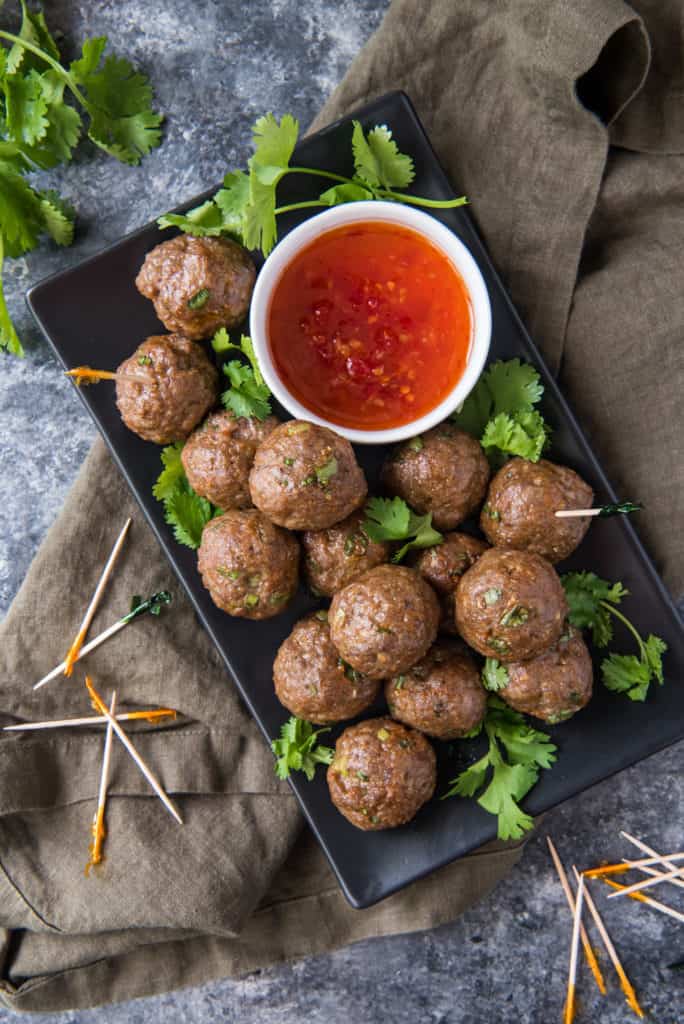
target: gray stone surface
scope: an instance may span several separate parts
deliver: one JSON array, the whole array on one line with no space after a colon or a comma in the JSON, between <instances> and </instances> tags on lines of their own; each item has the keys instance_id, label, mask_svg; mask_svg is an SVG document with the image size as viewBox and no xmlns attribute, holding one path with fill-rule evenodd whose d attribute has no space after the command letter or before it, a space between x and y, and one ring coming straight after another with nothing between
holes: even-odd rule
<instances>
[{"instance_id":1,"label":"gray stone surface","mask_svg":"<svg viewBox=\"0 0 684 1024\"><path fill-rule=\"evenodd\" d=\"M6 268L10 305L27 349L26 361L2 359L0 379L0 477L4 484L0 512L0 615L6 611L93 438L94 431L70 385L66 384L24 309L23 289L47 274L75 262L219 179L225 168L244 162L253 117L264 110L291 111L306 125L381 18L386 0L252 0L247 4L173 0L154 5L137 0L109 0L97 3L60 1L46 4L48 20L72 42L86 34L108 34L119 50L135 58L151 74L159 104L168 115L164 144L137 169L125 168L83 146L73 164L50 177L79 210L77 243L67 251L48 246ZM140 1021L231 1022L269 1024L305 1019L313 1024L393 1021L399 1024L469 1024L518 1020L535 1024L560 1020L569 942L569 918L547 857L544 834L552 833L566 859L585 866L626 852L617 835L622 826L665 848L682 847L682 746L654 757L550 813L528 847L522 863L490 897L454 923L427 934L375 940L327 956L255 974L240 982L225 982L116 1007L37 1018L61 1024L130 1024ZM674 923L635 903L606 902L597 891L608 925L652 1020L668 1024L684 1020L684 975L666 966L684 956L684 938ZM615 1024L631 1019L611 974L609 998L600 1001L585 970L581 972L579 1020ZM2 25L10 25L16 3L2 9ZM0 1010L0 1024L12 1018Z\"/></svg>"}]
</instances>

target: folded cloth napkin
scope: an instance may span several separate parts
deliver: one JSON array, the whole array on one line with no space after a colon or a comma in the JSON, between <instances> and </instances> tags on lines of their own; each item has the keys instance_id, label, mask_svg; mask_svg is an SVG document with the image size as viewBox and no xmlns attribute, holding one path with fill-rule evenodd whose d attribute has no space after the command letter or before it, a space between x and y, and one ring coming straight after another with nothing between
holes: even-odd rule
<instances>
[{"instance_id":1,"label":"folded cloth napkin","mask_svg":"<svg viewBox=\"0 0 684 1024\"><path fill-rule=\"evenodd\" d=\"M1 735L0 744L0 1003L17 1010L53 1011L131 998L327 951L365 937L429 928L452 918L489 891L520 856L521 844L491 844L364 912L347 906L320 851L305 831L289 788L275 779L270 755L109 458L98 441L0 630L0 724L83 713L82 683L63 681L34 694L29 685L63 657L65 643L83 611L83 581L94 581L125 515L134 515L133 530L92 630L119 617L135 591L168 587L177 597L159 620L141 619L89 657L88 666L106 696L116 686L121 706L171 705L188 718L155 728L139 723L134 740L181 808L186 824L181 830L169 817L126 757L113 759L106 870L84 879L84 849L102 755L102 730ZM514 300L578 412L617 487L648 505L638 523L670 587L679 594L684 576L684 538L666 526L682 503L681 441L682 299L678 274L683 222L684 125L681 103L681 4L672 0L574 0L463 0L395 0L385 20L316 121L318 126L389 89L402 88L412 97L455 187L464 189Z\"/></svg>"}]
</instances>

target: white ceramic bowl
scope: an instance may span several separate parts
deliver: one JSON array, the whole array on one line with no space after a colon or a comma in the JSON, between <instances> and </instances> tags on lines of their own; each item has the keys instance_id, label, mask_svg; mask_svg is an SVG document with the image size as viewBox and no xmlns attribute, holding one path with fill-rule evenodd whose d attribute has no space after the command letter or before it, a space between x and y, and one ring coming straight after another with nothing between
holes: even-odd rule
<instances>
[{"instance_id":1,"label":"white ceramic bowl","mask_svg":"<svg viewBox=\"0 0 684 1024\"><path fill-rule=\"evenodd\" d=\"M429 214L399 203L376 201L359 201L332 208L308 219L285 236L268 257L258 276L251 303L250 330L255 352L264 378L273 395L294 417L324 425L355 443L368 444L394 443L424 432L442 421L461 405L475 385L485 365L491 339L491 309L486 285L472 255L463 243L444 225ZM471 315L471 334L469 351L464 372L453 389L442 402L427 414L395 428L379 430L364 430L345 427L316 415L293 396L279 376L273 363L268 338L268 323L271 298L283 272L296 254L324 233L355 222L378 222L396 224L412 230L426 238L446 256L461 276L470 299Z\"/></svg>"}]
</instances>

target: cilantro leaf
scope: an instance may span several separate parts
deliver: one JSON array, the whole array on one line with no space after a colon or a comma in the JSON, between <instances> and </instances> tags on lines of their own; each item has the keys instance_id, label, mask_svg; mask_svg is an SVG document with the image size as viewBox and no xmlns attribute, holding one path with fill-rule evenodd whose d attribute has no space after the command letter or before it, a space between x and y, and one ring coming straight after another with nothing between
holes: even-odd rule
<instances>
[{"instance_id":1,"label":"cilantro leaf","mask_svg":"<svg viewBox=\"0 0 684 1024\"><path fill-rule=\"evenodd\" d=\"M270 392L265 385L260 385L256 382L252 368L242 363L238 360L233 360L223 366L223 371L229 379L231 387L222 394L221 399L224 406L232 412L235 417L264 419L271 413L270 399Z\"/></svg>"},{"instance_id":2,"label":"cilantro leaf","mask_svg":"<svg viewBox=\"0 0 684 1024\"><path fill-rule=\"evenodd\" d=\"M613 634L609 605L617 605L630 592L619 582L613 584L600 578L592 572L565 573L561 578L569 608L568 620L578 629L591 628L593 642L598 647L606 647L612 638Z\"/></svg>"},{"instance_id":3,"label":"cilantro leaf","mask_svg":"<svg viewBox=\"0 0 684 1024\"><path fill-rule=\"evenodd\" d=\"M408 156L400 153L392 137L391 131L385 126L376 126L365 136L361 124L357 121L353 121L352 146L356 177L372 189L382 187L387 189L407 187L414 178L413 160Z\"/></svg>"},{"instance_id":4,"label":"cilantro leaf","mask_svg":"<svg viewBox=\"0 0 684 1024\"><path fill-rule=\"evenodd\" d=\"M536 411L522 410L511 414L503 412L498 414L488 422L481 439L482 446L488 455L495 449L506 454L520 457L535 462L539 460L547 440L547 427L541 415Z\"/></svg>"},{"instance_id":5,"label":"cilantro leaf","mask_svg":"<svg viewBox=\"0 0 684 1024\"><path fill-rule=\"evenodd\" d=\"M180 442L163 448L161 455L163 468L153 488L153 496L164 504L165 521L173 528L175 539L180 543L195 549L199 546L203 529L217 511L207 499L199 497L189 484L182 465L181 456L183 444Z\"/></svg>"},{"instance_id":6,"label":"cilantro leaf","mask_svg":"<svg viewBox=\"0 0 684 1024\"><path fill-rule=\"evenodd\" d=\"M456 795L473 797L479 793L478 802L484 809L497 816L497 834L500 839L517 839L533 826L533 819L521 809L518 803L537 782L540 768L549 768L554 761L556 748L549 740L549 736L529 726L521 714L510 709L498 697L489 697L484 726L488 741L488 752L481 758L458 775L450 784L450 788L441 799Z\"/></svg>"},{"instance_id":7,"label":"cilantro leaf","mask_svg":"<svg viewBox=\"0 0 684 1024\"><path fill-rule=\"evenodd\" d=\"M22 21L19 33L19 38L28 42L41 49L56 61L60 59L59 50L48 28L42 12L31 12L28 8L25 0L21 0ZM18 43L14 43L7 56L7 70L10 75L20 70L25 74L33 69L40 71L44 70L44 64L39 57Z\"/></svg>"},{"instance_id":8,"label":"cilantro leaf","mask_svg":"<svg viewBox=\"0 0 684 1024\"><path fill-rule=\"evenodd\" d=\"M216 193L215 202L221 212L222 218L223 231L234 234L239 240L242 236L245 211L250 199L250 180L248 175L238 170L226 174L224 178L223 187Z\"/></svg>"},{"instance_id":9,"label":"cilantro leaf","mask_svg":"<svg viewBox=\"0 0 684 1024\"><path fill-rule=\"evenodd\" d=\"M206 236L220 236L224 230L222 214L213 199L207 201L183 214L176 214L168 213L158 218L157 223L160 228L177 227L182 231L199 237Z\"/></svg>"},{"instance_id":10,"label":"cilantro leaf","mask_svg":"<svg viewBox=\"0 0 684 1024\"><path fill-rule=\"evenodd\" d=\"M506 666L501 664L498 660L488 657L485 661L481 676L484 687L491 692L496 692L503 689L508 685L509 679L509 675Z\"/></svg>"},{"instance_id":11,"label":"cilantro leaf","mask_svg":"<svg viewBox=\"0 0 684 1024\"><path fill-rule=\"evenodd\" d=\"M514 455L533 461L538 461L546 444L550 431L542 416L534 407L541 399L544 390L539 375L534 367L517 359L498 361L490 365L462 406L451 418L462 429L478 437L490 460L496 465L503 464L502 456Z\"/></svg>"},{"instance_id":12,"label":"cilantro leaf","mask_svg":"<svg viewBox=\"0 0 684 1024\"><path fill-rule=\"evenodd\" d=\"M271 748L276 757L275 772L280 779L287 779L293 771L303 771L308 781L313 780L317 764L330 764L334 756L334 749L318 744L318 738L321 734L330 731L329 727L315 730L311 723L291 715L288 721L281 726L280 737L271 742Z\"/></svg>"},{"instance_id":13,"label":"cilantro leaf","mask_svg":"<svg viewBox=\"0 0 684 1024\"><path fill-rule=\"evenodd\" d=\"M507 361L497 361L490 366L486 374L488 387L493 397L495 414L502 412L512 413L521 410L530 410L541 400L544 389L537 371L531 364L523 363L517 358Z\"/></svg>"},{"instance_id":14,"label":"cilantro leaf","mask_svg":"<svg viewBox=\"0 0 684 1024\"><path fill-rule=\"evenodd\" d=\"M43 225L39 196L16 170L13 166L4 162L0 162L0 229L4 238L6 253L12 256L18 256L35 248Z\"/></svg>"},{"instance_id":15,"label":"cilantro leaf","mask_svg":"<svg viewBox=\"0 0 684 1024\"><path fill-rule=\"evenodd\" d=\"M231 387L222 394L221 399L223 403L236 417L265 419L271 414L270 391L261 373L251 339L242 334L239 345L231 342L226 330L222 327L215 335L212 341L212 345L215 351L222 354L234 349L247 357L250 365L246 365L238 360L232 360L223 366L223 371L230 381Z\"/></svg>"},{"instance_id":16,"label":"cilantro leaf","mask_svg":"<svg viewBox=\"0 0 684 1024\"><path fill-rule=\"evenodd\" d=\"M242 226L244 244L248 249L261 250L266 257L273 248L277 238L277 230L275 212L275 186L264 184L257 176L257 167L250 159L249 194L251 199L244 210Z\"/></svg>"},{"instance_id":17,"label":"cilantro leaf","mask_svg":"<svg viewBox=\"0 0 684 1024\"><path fill-rule=\"evenodd\" d=\"M402 560L408 550L415 548L425 548L440 543L443 535L432 527L432 515L417 516L402 499L396 497L392 499L372 498L367 502L365 510L366 517L361 527L373 541L408 541L392 556L392 562L396 563Z\"/></svg>"},{"instance_id":18,"label":"cilantro leaf","mask_svg":"<svg viewBox=\"0 0 684 1024\"><path fill-rule=\"evenodd\" d=\"M170 497L185 481L185 472L182 464L181 457L183 442L178 442L163 448L161 454L161 460L164 467L153 488L153 495L157 500L162 501Z\"/></svg>"},{"instance_id":19,"label":"cilantro leaf","mask_svg":"<svg viewBox=\"0 0 684 1024\"><path fill-rule=\"evenodd\" d=\"M82 123L80 115L76 109L65 102L64 97L65 82L56 71L50 69L41 76L42 88L42 96L46 105L46 118L47 124L44 134L38 142L32 145L23 145L23 151L33 164L43 169L49 169L63 162L69 161L80 136Z\"/></svg>"},{"instance_id":20,"label":"cilantro leaf","mask_svg":"<svg viewBox=\"0 0 684 1024\"><path fill-rule=\"evenodd\" d=\"M4 248L2 232L0 230L0 351L4 350L18 357L23 357L24 351L19 338L13 325L6 305L6 301L4 295L2 279L2 270L4 259Z\"/></svg>"},{"instance_id":21,"label":"cilantro leaf","mask_svg":"<svg viewBox=\"0 0 684 1024\"><path fill-rule=\"evenodd\" d=\"M74 208L54 190L48 190L40 194L40 204L45 230L58 245L67 246L72 243L74 232Z\"/></svg>"},{"instance_id":22,"label":"cilantro leaf","mask_svg":"<svg viewBox=\"0 0 684 1024\"><path fill-rule=\"evenodd\" d=\"M86 107L90 120L88 135L95 144L122 162L134 165L160 143L162 116L152 109L152 90L147 77L136 70L128 60L110 54L100 65L106 40L101 37L84 42L81 58L70 65L70 76L85 90Z\"/></svg>"},{"instance_id":23,"label":"cilantro leaf","mask_svg":"<svg viewBox=\"0 0 684 1024\"><path fill-rule=\"evenodd\" d=\"M47 111L48 104L43 85L42 76L33 68L26 76L16 73L5 77L3 84L7 133L18 143L32 146L45 136L48 125Z\"/></svg>"},{"instance_id":24,"label":"cilantro leaf","mask_svg":"<svg viewBox=\"0 0 684 1024\"><path fill-rule=\"evenodd\" d=\"M177 489L164 502L166 522L172 526L175 538L179 543L195 549L199 547L203 529L213 516L213 507L207 499L201 498L188 485L187 490Z\"/></svg>"},{"instance_id":25,"label":"cilantro leaf","mask_svg":"<svg viewBox=\"0 0 684 1024\"><path fill-rule=\"evenodd\" d=\"M331 187L319 195L319 200L325 205L331 206L356 201L369 200L373 200L373 193L368 189L359 184L352 182L348 184L342 184Z\"/></svg>"},{"instance_id":26,"label":"cilantro leaf","mask_svg":"<svg viewBox=\"0 0 684 1024\"><path fill-rule=\"evenodd\" d=\"M407 504L401 499L397 497L392 499L372 498L366 503L366 517L362 525L363 529L372 540L379 542L405 539L408 534L411 512Z\"/></svg>"},{"instance_id":27,"label":"cilantro leaf","mask_svg":"<svg viewBox=\"0 0 684 1024\"><path fill-rule=\"evenodd\" d=\"M606 647L613 637L611 616L618 619L631 633L638 646L639 655L623 655L612 652L601 662L601 672L604 685L611 691L625 694L632 700L645 701L652 680L664 685L662 656L667 650L667 644L658 636L650 634L645 641L629 619L615 608L628 593L621 582L611 583L589 572L565 574L561 579L569 606L569 621L578 628L591 628L593 642L599 647Z\"/></svg>"},{"instance_id":28,"label":"cilantro leaf","mask_svg":"<svg viewBox=\"0 0 684 1024\"><path fill-rule=\"evenodd\" d=\"M281 172L287 169L298 138L299 130L299 125L297 120L289 114L285 114L279 123L271 112L258 118L253 127L253 137L254 149L253 162L259 172L273 169ZM272 185L269 174L264 174L261 180Z\"/></svg>"}]
</instances>

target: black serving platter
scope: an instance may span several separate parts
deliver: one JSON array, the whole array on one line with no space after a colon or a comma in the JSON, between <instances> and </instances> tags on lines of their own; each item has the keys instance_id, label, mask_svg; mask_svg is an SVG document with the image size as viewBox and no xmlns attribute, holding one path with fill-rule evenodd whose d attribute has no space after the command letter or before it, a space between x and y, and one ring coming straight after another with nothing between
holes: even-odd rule
<instances>
[{"instance_id":1,"label":"black serving platter","mask_svg":"<svg viewBox=\"0 0 684 1024\"><path fill-rule=\"evenodd\" d=\"M684 636L675 608L628 520L619 518L596 521L580 548L561 570L588 568L609 579L621 579L631 592L624 609L643 633L655 632L670 646L665 659L666 686L653 686L645 705L609 693L598 683L591 705L573 719L550 730L559 748L558 759L523 803L527 811L535 815L684 737L684 689L680 684L684 662ZM405 828L366 834L349 825L331 805L322 769L311 784L302 777L291 780L304 812L352 905L362 909L495 837L497 821L470 799L438 800L448 781L460 770L475 744L439 744L439 777L436 797ZM272 692L271 673L275 652L295 622L315 604L303 591L284 615L259 623L230 618L214 606L197 573L195 552L176 544L151 489L160 469L159 448L141 440L125 428L116 409L111 388L103 385L79 392L245 700L268 740L277 736L287 714ZM137 292L133 280L148 250L170 236L151 224L84 262L33 287L27 297L28 305L44 334L66 369L85 363L113 369L149 334L164 333L151 304ZM536 365L545 384L543 414L554 430L551 457L576 469L594 488L598 503L617 499L575 419L519 319L491 263L468 211L463 208L434 214L465 242L478 262L489 289L493 318L491 359L519 357ZM454 194L408 97L397 91L382 97L354 114L366 127L387 123L402 151L412 155L416 165L415 194L448 199ZM351 173L350 119L345 119L302 141L296 151L295 164ZM283 182L282 200L289 203L312 196L316 183L297 175ZM359 447L356 452L375 492L384 449ZM305 218L300 214L279 220L281 236ZM616 642L625 653L633 650L628 634L616 633ZM187 203L184 208L198 204L204 196Z\"/></svg>"}]
</instances>

